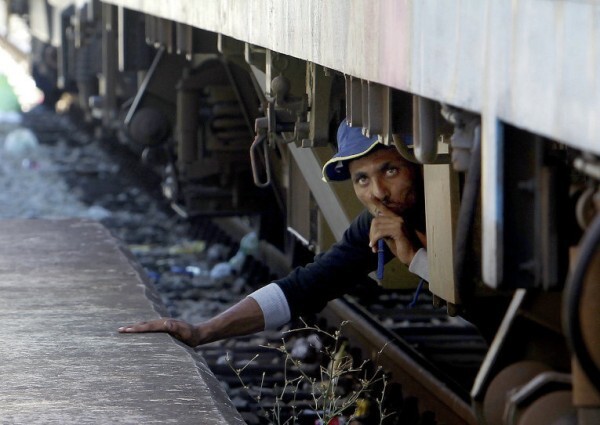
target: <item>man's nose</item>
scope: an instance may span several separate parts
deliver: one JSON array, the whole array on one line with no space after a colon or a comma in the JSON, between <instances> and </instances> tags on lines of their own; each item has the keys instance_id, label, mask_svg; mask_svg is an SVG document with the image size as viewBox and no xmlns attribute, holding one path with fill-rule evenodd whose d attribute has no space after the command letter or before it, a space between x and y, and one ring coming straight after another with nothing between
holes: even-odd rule
<instances>
[{"instance_id":1,"label":"man's nose","mask_svg":"<svg viewBox=\"0 0 600 425\"><path fill-rule=\"evenodd\" d=\"M372 181L371 192L372 196L376 198L381 201L386 200L389 194L387 186L381 179L373 179Z\"/></svg>"}]
</instances>

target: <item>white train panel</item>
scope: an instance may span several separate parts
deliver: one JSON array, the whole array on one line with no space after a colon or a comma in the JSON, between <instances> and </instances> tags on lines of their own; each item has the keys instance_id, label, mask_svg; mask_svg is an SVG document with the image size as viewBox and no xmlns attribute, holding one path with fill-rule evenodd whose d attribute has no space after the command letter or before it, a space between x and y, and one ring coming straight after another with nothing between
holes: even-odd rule
<instances>
[{"instance_id":1,"label":"white train panel","mask_svg":"<svg viewBox=\"0 0 600 425\"><path fill-rule=\"evenodd\" d=\"M536 133L563 141L571 146L600 153L600 142L596 136L600 129L600 60L600 5L594 1L560 1L538 0L518 1L494 0L486 2L471 0L378 1L312 0L299 2L270 0L189 2L182 0L163 2L136 0L107 0L106 2L219 33L253 44L319 64L364 79L407 91L487 115L490 123L497 118Z\"/></svg>"}]
</instances>

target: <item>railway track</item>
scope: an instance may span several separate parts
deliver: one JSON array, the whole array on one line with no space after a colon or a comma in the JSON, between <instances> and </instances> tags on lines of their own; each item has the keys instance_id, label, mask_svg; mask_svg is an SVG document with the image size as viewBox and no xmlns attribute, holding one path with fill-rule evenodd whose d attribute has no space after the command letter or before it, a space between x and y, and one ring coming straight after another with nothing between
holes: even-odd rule
<instances>
[{"instance_id":1,"label":"railway track","mask_svg":"<svg viewBox=\"0 0 600 425\"><path fill-rule=\"evenodd\" d=\"M312 351L308 337L327 340L315 328L334 334L343 322L343 344L349 344L345 351L352 354L355 367L364 359L371 359L382 367L389 379L382 404L391 414L384 423L421 424L476 424L468 399L468 391L486 350L485 344L474 328L460 319L447 317L444 311L432 308L431 298L425 292L411 308L412 292L383 290L375 286L369 288L368 303L354 296L335 301L319 316L306 319L312 329L285 334L285 353L275 348L282 345L282 332L266 332L255 336L214 343L198 349L249 424L273 423L273 419L264 419L264 411L280 413L280 424L295 416L298 424L316 424L322 412L314 405L315 389L303 385L289 393L290 382L295 382L301 371L293 365L285 364L285 355L297 350ZM281 265L268 263L266 259L276 256L257 253L246 257L239 272L214 276L217 264L226 264L239 249L239 238L244 232L244 220L222 218L215 221L204 218L185 220L173 213L155 193L146 193L151 178L135 158L124 154L117 142L103 141L102 156L91 145L86 135L64 127L66 120L54 118L52 113L38 111L25 120L40 136L43 143L53 143L49 139L58 137L67 138L70 147L80 153L77 162L63 170L66 180L81 193L82 198L112 212L102 222L128 244L154 283L171 315L194 322L209 317L234 303L259 286L268 282L283 272ZM317 378L335 354L312 353L301 358L305 376ZM342 400L351 398L360 377L345 376L338 390ZM364 409L360 424L378 423L379 408ZM102 165L112 151L118 151L115 161L121 171L114 172ZM371 404L381 389L381 380L372 385ZM287 330L305 326L301 323L293 323ZM347 409L343 413L350 416L353 409ZM288 382L288 391L279 395Z\"/></svg>"}]
</instances>

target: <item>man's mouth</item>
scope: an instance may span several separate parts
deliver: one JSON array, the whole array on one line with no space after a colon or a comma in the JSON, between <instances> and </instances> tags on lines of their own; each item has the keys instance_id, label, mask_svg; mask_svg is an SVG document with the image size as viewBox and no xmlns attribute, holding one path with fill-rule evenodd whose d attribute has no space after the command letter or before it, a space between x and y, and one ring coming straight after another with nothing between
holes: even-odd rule
<instances>
[{"instance_id":1,"label":"man's mouth","mask_svg":"<svg viewBox=\"0 0 600 425\"><path fill-rule=\"evenodd\" d=\"M401 215L405 210L404 205L402 204L391 202L390 202L383 205L387 206L385 207L392 211L398 215Z\"/></svg>"}]
</instances>

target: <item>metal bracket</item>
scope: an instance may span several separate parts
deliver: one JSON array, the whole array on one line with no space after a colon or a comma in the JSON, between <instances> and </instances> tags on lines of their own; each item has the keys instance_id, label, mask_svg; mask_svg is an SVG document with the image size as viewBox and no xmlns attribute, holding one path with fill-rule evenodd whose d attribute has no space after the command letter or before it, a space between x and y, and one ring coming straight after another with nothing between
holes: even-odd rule
<instances>
[{"instance_id":1,"label":"metal bracket","mask_svg":"<svg viewBox=\"0 0 600 425\"><path fill-rule=\"evenodd\" d=\"M268 154L267 135L261 132L257 132L256 136L250 148L250 154L252 173L254 182L257 187L262 188L268 187L271 183L271 177L270 164ZM262 145L263 151L263 161L265 169L266 178L265 182L260 180L258 169L258 150Z\"/></svg>"},{"instance_id":2,"label":"metal bracket","mask_svg":"<svg viewBox=\"0 0 600 425\"><path fill-rule=\"evenodd\" d=\"M147 88L165 51L165 47L160 47L157 52L149 69L145 76L127 113L125 117L124 122L125 126L128 127L138 107L141 100L144 95Z\"/></svg>"},{"instance_id":3,"label":"metal bracket","mask_svg":"<svg viewBox=\"0 0 600 425\"><path fill-rule=\"evenodd\" d=\"M472 149L476 138L480 137L481 120L479 116L444 104L443 103L441 112L442 116L449 122L454 125L454 131L450 141L452 148L451 158L452 164L455 170L461 172L466 172L469 167Z\"/></svg>"},{"instance_id":4,"label":"metal bracket","mask_svg":"<svg viewBox=\"0 0 600 425\"><path fill-rule=\"evenodd\" d=\"M555 391L570 391L572 387L571 375L557 372L543 372L524 385L508 397L507 407L505 414L505 423L514 425L517 424L520 412L536 400L545 395Z\"/></svg>"}]
</instances>

